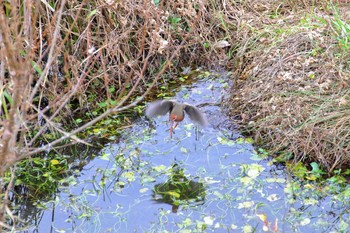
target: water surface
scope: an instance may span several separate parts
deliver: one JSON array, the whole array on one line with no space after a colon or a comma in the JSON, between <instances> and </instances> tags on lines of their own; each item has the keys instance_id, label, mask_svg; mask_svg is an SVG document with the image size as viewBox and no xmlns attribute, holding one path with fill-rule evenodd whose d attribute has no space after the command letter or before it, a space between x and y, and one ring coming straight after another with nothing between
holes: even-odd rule
<instances>
[{"instance_id":1,"label":"water surface","mask_svg":"<svg viewBox=\"0 0 350 233\"><path fill-rule=\"evenodd\" d=\"M181 88L174 99L196 105L208 116L209 126L204 129L197 126L187 118L176 129L172 139L169 136L169 124L167 116L151 119L141 118L131 129L127 130L120 142L107 144L94 159L72 178L70 187L63 187L55 200L46 205L49 209L42 213L36 227L31 230L41 232L220 232L262 232L267 229L272 232L348 232L349 214L344 201L337 201L329 197L322 197L314 194L317 184L312 188L297 187L292 179L284 171L259 156L263 151L257 152L251 144L251 140L243 138L237 131L233 130L221 107L227 93L227 79L208 77ZM191 200L175 206L155 199L153 190L156 185L167 182L171 176L174 166L181 170L188 179L203 184L205 191L203 200Z\"/></svg>"}]
</instances>

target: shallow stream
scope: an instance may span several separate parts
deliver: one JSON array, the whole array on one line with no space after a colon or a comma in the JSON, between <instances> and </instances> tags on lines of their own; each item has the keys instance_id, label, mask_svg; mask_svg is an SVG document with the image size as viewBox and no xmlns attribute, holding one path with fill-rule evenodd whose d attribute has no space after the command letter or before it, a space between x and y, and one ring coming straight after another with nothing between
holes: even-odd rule
<instances>
[{"instance_id":1,"label":"shallow stream","mask_svg":"<svg viewBox=\"0 0 350 233\"><path fill-rule=\"evenodd\" d=\"M250 138L244 138L231 128L227 118L220 106L225 97L228 86L226 78L209 76L180 89L174 99L196 105L208 116L209 126L204 129L196 126L187 118L176 128L172 140L169 134L169 124L167 116L151 119L141 118L131 129L127 130L120 142L107 144L103 150L78 173L73 177L69 187L63 187L55 200L46 204L48 209L41 214L40 221L29 231L38 232L262 232L266 231L273 232L348 232L349 214L346 202L325 196L321 196L314 191L318 189L316 182L312 187L304 187L292 179L281 169L270 163L267 159L263 159L264 151L252 147ZM178 185L173 189L163 185L172 180L178 173L182 173L181 181L187 183L190 189L186 199L181 199ZM168 195L166 200L164 193Z\"/></svg>"}]
</instances>

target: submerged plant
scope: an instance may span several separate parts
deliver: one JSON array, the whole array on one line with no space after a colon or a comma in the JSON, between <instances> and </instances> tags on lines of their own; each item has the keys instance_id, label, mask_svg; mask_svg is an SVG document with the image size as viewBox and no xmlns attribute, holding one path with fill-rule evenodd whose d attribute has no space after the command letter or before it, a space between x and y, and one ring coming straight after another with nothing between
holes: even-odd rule
<instances>
[{"instance_id":1,"label":"submerged plant","mask_svg":"<svg viewBox=\"0 0 350 233\"><path fill-rule=\"evenodd\" d=\"M167 182L155 185L153 192L153 196L154 200L171 204L173 207L173 211L175 213L180 205L188 205L192 203L204 203L205 196L206 196L204 184L195 180L194 178L189 177L189 178L185 176L184 171L176 162L172 167L170 173L169 178Z\"/></svg>"}]
</instances>

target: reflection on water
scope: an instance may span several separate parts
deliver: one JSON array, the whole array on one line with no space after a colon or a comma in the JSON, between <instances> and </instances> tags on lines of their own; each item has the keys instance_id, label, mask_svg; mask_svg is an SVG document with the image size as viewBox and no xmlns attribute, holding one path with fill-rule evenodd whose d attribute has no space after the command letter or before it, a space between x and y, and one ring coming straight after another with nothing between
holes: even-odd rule
<instances>
[{"instance_id":1,"label":"reflection on water","mask_svg":"<svg viewBox=\"0 0 350 233\"><path fill-rule=\"evenodd\" d=\"M341 202L323 202L312 196L312 190L298 188L296 184L283 171L261 159L248 140L226 128L227 119L220 108L220 102L223 98L227 84L224 78L211 80L210 77L184 87L177 94L176 99L193 104L201 109L208 117L209 127L202 129L185 119L177 128L171 140L169 134L169 124L167 115L155 120L141 119L134 127L127 132L119 143L106 145L99 155L85 166L83 170L77 169L73 171L74 176L68 178L69 188L61 187L56 199L46 204L49 209L41 213L41 222L30 231L47 232L211 232L262 232L265 226L272 232L277 229L281 232L329 232L344 229L346 221L349 217L346 206ZM305 202L303 197L295 194L309 192L309 202ZM323 209L316 206L324 203ZM329 215L330 211L335 211L335 215Z\"/></svg>"}]
</instances>

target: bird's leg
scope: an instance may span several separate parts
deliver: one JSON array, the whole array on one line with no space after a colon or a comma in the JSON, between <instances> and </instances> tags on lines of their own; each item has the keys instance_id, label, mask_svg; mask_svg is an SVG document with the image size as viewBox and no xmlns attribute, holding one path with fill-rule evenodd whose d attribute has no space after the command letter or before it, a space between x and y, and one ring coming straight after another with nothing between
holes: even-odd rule
<instances>
[{"instance_id":1,"label":"bird's leg","mask_svg":"<svg viewBox=\"0 0 350 233\"><path fill-rule=\"evenodd\" d=\"M173 129L175 129L179 124L179 122L176 122L176 123Z\"/></svg>"},{"instance_id":2,"label":"bird's leg","mask_svg":"<svg viewBox=\"0 0 350 233\"><path fill-rule=\"evenodd\" d=\"M170 116L171 125L170 130L170 138L172 138L173 130L177 127L178 123L177 121L174 127L175 119L176 121L177 117L176 114L174 117Z\"/></svg>"},{"instance_id":3,"label":"bird's leg","mask_svg":"<svg viewBox=\"0 0 350 233\"><path fill-rule=\"evenodd\" d=\"M171 120L170 133L170 139L172 139L173 127L174 122L175 121Z\"/></svg>"},{"instance_id":4,"label":"bird's leg","mask_svg":"<svg viewBox=\"0 0 350 233\"><path fill-rule=\"evenodd\" d=\"M176 122L175 127L174 125L174 121L172 121L172 124L170 130L170 138L172 138L172 134L175 133L174 130L177 126L179 123L180 122Z\"/></svg>"},{"instance_id":5,"label":"bird's leg","mask_svg":"<svg viewBox=\"0 0 350 233\"><path fill-rule=\"evenodd\" d=\"M173 125L177 118L177 114L176 116L175 114L174 119L172 119L172 125ZM172 128L174 129L178 126L179 122L176 122L175 126Z\"/></svg>"}]
</instances>

